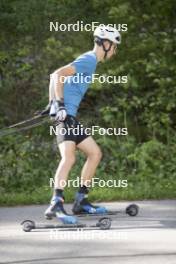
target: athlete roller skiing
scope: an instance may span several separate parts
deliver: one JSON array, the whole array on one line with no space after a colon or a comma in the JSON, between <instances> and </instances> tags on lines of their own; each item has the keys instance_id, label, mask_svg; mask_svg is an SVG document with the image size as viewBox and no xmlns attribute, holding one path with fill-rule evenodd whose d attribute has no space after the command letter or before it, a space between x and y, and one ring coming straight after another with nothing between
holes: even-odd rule
<instances>
[{"instance_id":1,"label":"athlete roller skiing","mask_svg":"<svg viewBox=\"0 0 176 264\"><path fill-rule=\"evenodd\" d=\"M95 72L97 63L110 59L116 52L117 45L121 43L121 37L119 32L114 28L106 25L97 27L94 33L94 49L81 55L71 63L56 70L51 76L49 90L49 104L43 112L44 114L49 113L50 116L55 116L54 118L57 123L58 130L64 128L67 132L65 135L61 134L56 135L61 158L55 175L54 192L49 206L45 212L45 217L50 219L56 216L64 223L69 224L74 224L78 221L75 215L68 215L64 208L64 193L63 182L66 182L70 171L75 163L75 155L76 149L80 150L86 155L87 159L81 171L81 184L75 196L75 200L72 208L73 214L103 214L107 212L106 207L92 205L88 199L89 187L86 182L90 182L96 171L97 166L100 162L102 155L101 151L99 147L92 137L84 132L84 129L76 117L79 106L88 88L90 83L83 80L77 83L73 82L73 77L81 75L91 77ZM77 128L79 129L79 135L73 133L67 128ZM67 80L63 82L63 77Z\"/></svg>"}]
</instances>

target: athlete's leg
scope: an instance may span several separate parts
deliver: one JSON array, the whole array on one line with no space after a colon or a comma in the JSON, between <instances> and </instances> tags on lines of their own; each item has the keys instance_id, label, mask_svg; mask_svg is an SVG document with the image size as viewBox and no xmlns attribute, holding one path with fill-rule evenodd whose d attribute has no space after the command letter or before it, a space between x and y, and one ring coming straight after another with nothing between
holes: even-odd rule
<instances>
[{"instance_id":1,"label":"athlete's leg","mask_svg":"<svg viewBox=\"0 0 176 264\"><path fill-rule=\"evenodd\" d=\"M55 175L55 186L54 193L49 206L45 212L45 217L49 219L50 219L56 216L63 222L69 224L74 224L78 221L75 217L67 215L63 205L64 201L63 190L69 173L75 161L75 143L72 141L65 141L61 143L60 142L59 147L61 156L61 160Z\"/></svg>"},{"instance_id":2,"label":"athlete's leg","mask_svg":"<svg viewBox=\"0 0 176 264\"><path fill-rule=\"evenodd\" d=\"M77 147L79 149L86 154L87 158L87 159L82 169L81 176L81 185L77 193L76 194L75 201L72 209L73 213L77 214L82 213L92 213L103 214L107 212L107 208L100 206L95 206L90 203L87 198L88 190L89 185L91 184L91 180L95 173L97 167L101 159L102 155L101 150L92 137L88 137L78 144Z\"/></svg>"},{"instance_id":3,"label":"athlete's leg","mask_svg":"<svg viewBox=\"0 0 176 264\"><path fill-rule=\"evenodd\" d=\"M77 145L77 148L81 150L87 157L87 159L82 169L81 175L81 179L83 183L83 185L85 181L85 185L86 185L86 181L90 181L94 175L97 167L102 157L102 153L99 147L93 138L90 136Z\"/></svg>"},{"instance_id":4,"label":"athlete's leg","mask_svg":"<svg viewBox=\"0 0 176 264\"><path fill-rule=\"evenodd\" d=\"M59 144L59 148L61 156L61 160L57 169L55 176L55 184L54 188L57 189L64 189L64 188L63 184L67 181L68 175L71 169L75 162L75 154L76 146L75 142L71 141L65 141Z\"/></svg>"}]
</instances>

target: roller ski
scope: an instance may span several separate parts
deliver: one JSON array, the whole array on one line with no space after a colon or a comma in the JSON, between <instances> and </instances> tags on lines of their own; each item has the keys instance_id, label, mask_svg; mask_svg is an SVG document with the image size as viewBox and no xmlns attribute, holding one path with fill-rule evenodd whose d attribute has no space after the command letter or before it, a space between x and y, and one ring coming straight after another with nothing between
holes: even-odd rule
<instances>
[{"instance_id":1,"label":"roller ski","mask_svg":"<svg viewBox=\"0 0 176 264\"><path fill-rule=\"evenodd\" d=\"M67 214L63 206L64 201L62 197L54 197L51 202L50 206L48 208L45 212L45 217L48 221L56 217L61 223L59 224L37 224L31 220L26 220L21 223L23 226L23 231L28 232L34 229L56 229L60 230L69 229L73 230L80 229L98 228L104 230L110 229L112 220L112 218L117 216L118 214L125 213L131 216L137 216L139 209L136 204L132 204L127 207L124 213L124 210L110 211L105 208L106 207L92 205L87 199L87 195L83 194L77 193L75 201L72 210L73 214ZM83 221L86 220L91 220L96 220L95 224L84 224Z\"/></svg>"},{"instance_id":2,"label":"roller ski","mask_svg":"<svg viewBox=\"0 0 176 264\"><path fill-rule=\"evenodd\" d=\"M72 229L70 230L83 228L85 229L88 228L97 228L97 227L104 230L109 229L111 225L111 219L107 217L102 217L102 213L101 216L96 223L92 225L88 225L83 223L78 222L78 217L82 215L78 215L76 216L67 214L63 206L63 201L64 203L63 197L56 197L58 196L54 197L53 198L50 205L46 211L45 212L45 217L47 220L51 220L55 217L59 220L60 220L61 224L36 224L34 221L30 220L26 220L21 223L23 226L23 231L28 232L29 232L34 229Z\"/></svg>"},{"instance_id":3,"label":"roller ski","mask_svg":"<svg viewBox=\"0 0 176 264\"><path fill-rule=\"evenodd\" d=\"M95 228L96 229L107 230L111 228L112 217L113 218L118 216L116 215L122 214L126 214L132 217L136 216L138 214L139 208L136 204L130 204L125 210L109 211L103 214L98 214L94 213L90 214L86 213L77 214L75 219L75 215L67 215L67 219L72 219L72 223L68 223L68 221L64 221L60 224L36 224L34 221L30 220L26 220L21 223L23 227L23 231L28 232L35 229L56 229L61 230L68 229L72 230L83 229ZM91 220L89 219L96 220L96 223L92 225L84 224L83 221L86 220ZM79 220L81 219L81 222L77 221ZM58 219L61 220L61 218Z\"/></svg>"},{"instance_id":4,"label":"roller ski","mask_svg":"<svg viewBox=\"0 0 176 264\"><path fill-rule=\"evenodd\" d=\"M76 197L72 210L73 214L80 218L87 217L98 217L107 216L112 217L117 215L121 213L122 214L124 213L130 216L135 216L137 215L139 211L139 207L135 204L132 204L128 206L127 207L125 210L108 210L106 207L93 205L88 201L88 194L78 193L77 192Z\"/></svg>"}]
</instances>

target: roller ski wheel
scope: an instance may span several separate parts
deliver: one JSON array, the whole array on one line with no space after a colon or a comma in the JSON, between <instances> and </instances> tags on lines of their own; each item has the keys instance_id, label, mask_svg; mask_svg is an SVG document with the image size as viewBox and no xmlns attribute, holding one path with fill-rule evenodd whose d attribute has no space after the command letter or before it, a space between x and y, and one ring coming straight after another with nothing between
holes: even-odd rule
<instances>
[{"instance_id":1,"label":"roller ski wheel","mask_svg":"<svg viewBox=\"0 0 176 264\"><path fill-rule=\"evenodd\" d=\"M97 224L97 228L98 227L102 230L106 230L110 229L111 225L111 219L106 217L102 217L104 218L100 218Z\"/></svg>"},{"instance_id":2,"label":"roller ski wheel","mask_svg":"<svg viewBox=\"0 0 176 264\"><path fill-rule=\"evenodd\" d=\"M134 204L129 205L126 209L126 214L128 214L130 216L134 216L138 215L139 211L139 209L138 205Z\"/></svg>"},{"instance_id":3,"label":"roller ski wheel","mask_svg":"<svg viewBox=\"0 0 176 264\"><path fill-rule=\"evenodd\" d=\"M35 229L35 222L30 220L26 220L21 223L21 224L23 227L23 231L28 232L29 232L33 229Z\"/></svg>"}]
</instances>

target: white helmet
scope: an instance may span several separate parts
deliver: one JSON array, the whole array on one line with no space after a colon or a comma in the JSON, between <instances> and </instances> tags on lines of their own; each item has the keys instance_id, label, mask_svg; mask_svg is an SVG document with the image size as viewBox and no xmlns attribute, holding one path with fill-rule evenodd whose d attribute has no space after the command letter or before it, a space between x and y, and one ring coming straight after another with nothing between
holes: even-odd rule
<instances>
[{"instance_id":1,"label":"white helmet","mask_svg":"<svg viewBox=\"0 0 176 264\"><path fill-rule=\"evenodd\" d=\"M113 27L109 26L101 25L97 27L94 32L94 37L96 37L101 39L108 40L116 44L120 44L121 42L121 36L118 30Z\"/></svg>"}]
</instances>

